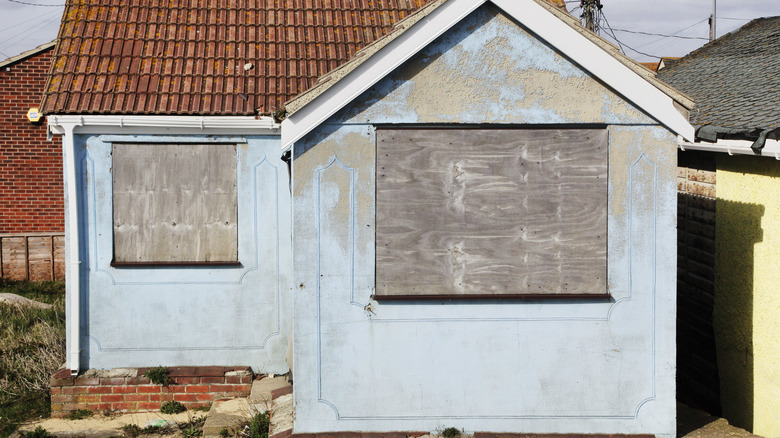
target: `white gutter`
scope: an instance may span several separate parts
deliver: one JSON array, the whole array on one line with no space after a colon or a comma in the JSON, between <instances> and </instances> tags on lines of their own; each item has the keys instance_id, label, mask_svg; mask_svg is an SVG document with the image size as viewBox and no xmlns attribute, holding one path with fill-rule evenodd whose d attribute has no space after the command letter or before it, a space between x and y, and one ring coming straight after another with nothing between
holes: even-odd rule
<instances>
[{"instance_id":1,"label":"white gutter","mask_svg":"<svg viewBox=\"0 0 780 438\"><path fill-rule=\"evenodd\" d=\"M757 154L751 147L753 141L743 140L719 140L715 143L699 142L689 142L684 140L678 136L678 146L681 151L691 150L726 153L730 155L744 155L772 157L780 161L780 140L775 140L767 139L763 148Z\"/></svg>"},{"instance_id":2,"label":"white gutter","mask_svg":"<svg viewBox=\"0 0 780 438\"><path fill-rule=\"evenodd\" d=\"M244 130L256 134L264 134L258 130L276 133L281 126L270 117L236 116L161 116L115 115L53 115L48 117L48 125L53 132L63 134L56 127L60 125L72 124L76 126L79 133L97 133L101 134L120 133L124 130L139 132L136 128L144 128L143 133L149 134L166 133L187 133L192 134L209 133L205 131L215 131L233 133ZM108 131L104 127L113 127Z\"/></svg>"},{"instance_id":3,"label":"white gutter","mask_svg":"<svg viewBox=\"0 0 780 438\"><path fill-rule=\"evenodd\" d=\"M70 304L69 325L70 342L67 353L67 365L72 375L77 375L80 367L81 337L80 333L81 275L79 211L78 206L78 176L76 170L77 153L74 135L78 134L219 134L276 134L281 126L269 117L225 116L145 116L65 115L53 115L47 117L49 133L63 134L64 175L67 182L67 215L68 233L66 237L68 245L67 262L71 268L67 278Z\"/></svg>"}]
</instances>

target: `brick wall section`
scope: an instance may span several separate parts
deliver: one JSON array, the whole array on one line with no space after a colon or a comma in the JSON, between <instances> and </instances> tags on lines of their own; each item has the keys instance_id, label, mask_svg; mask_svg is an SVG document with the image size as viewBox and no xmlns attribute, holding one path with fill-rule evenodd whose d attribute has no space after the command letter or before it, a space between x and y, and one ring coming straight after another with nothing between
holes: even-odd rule
<instances>
[{"instance_id":1,"label":"brick wall section","mask_svg":"<svg viewBox=\"0 0 780 438\"><path fill-rule=\"evenodd\" d=\"M172 383L166 387L152 383L143 375L147 368L138 368L137 372L123 373L128 375L117 377L109 371L97 376L90 372L71 378L69 369L58 370L51 379L51 404L53 417L66 417L71 411L86 409L96 412L135 412L158 411L165 402L173 400L180 402L189 409L207 406L217 399L226 398L249 397L253 376L250 367L213 367L171 367L169 375L172 379Z\"/></svg>"},{"instance_id":2,"label":"brick wall section","mask_svg":"<svg viewBox=\"0 0 780 438\"><path fill-rule=\"evenodd\" d=\"M0 147L0 233L64 232L64 205L62 155L59 136L50 141L46 140L46 119L32 124L27 118L29 108L39 107L54 49L51 48L0 69Z\"/></svg>"},{"instance_id":3,"label":"brick wall section","mask_svg":"<svg viewBox=\"0 0 780 438\"><path fill-rule=\"evenodd\" d=\"M705 410L714 415L720 415L719 383L712 318L714 294L715 232L716 188L715 157L713 153L694 151L679 151L678 156L678 270L677 278L678 300L677 331L677 386L678 400L690 406Z\"/></svg>"}]
</instances>

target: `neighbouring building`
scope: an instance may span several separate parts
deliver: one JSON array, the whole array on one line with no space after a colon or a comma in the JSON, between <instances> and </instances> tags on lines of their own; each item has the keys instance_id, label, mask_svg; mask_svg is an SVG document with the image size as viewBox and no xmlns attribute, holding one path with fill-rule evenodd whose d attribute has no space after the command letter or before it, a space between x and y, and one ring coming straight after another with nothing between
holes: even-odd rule
<instances>
[{"instance_id":1,"label":"neighbouring building","mask_svg":"<svg viewBox=\"0 0 780 438\"><path fill-rule=\"evenodd\" d=\"M64 278L64 210L62 153L60 140L47 138L47 129L45 117L31 122L27 113L39 109L42 94L50 68L55 43L51 42L0 62L0 130L3 134L0 138L0 277L11 279L47 280Z\"/></svg>"},{"instance_id":2,"label":"neighbouring building","mask_svg":"<svg viewBox=\"0 0 780 438\"><path fill-rule=\"evenodd\" d=\"M696 102L689 121L697 128L696 142L680 141L681 256L680 273L680 322L686 329L680 331L680 343L686 343L691 360L682 372L684 380L695 385L690 388L693 399L712 409L722 408L722 414L732 423L766 437L780 437L780 295L777 290L780 272L776 266L780 237L777 232L780 204L780 79L780 16L757 19L678 60L669 61L658 73L660 78L691 96ZM717 395L708 389L713 381L719 384L720 406L710 406Z\"/></svg>"},{"instance_id":3,"label":"neighbouring building","mask_svg":"<svg viewBox=\"0 0 780 438\"><path fill-rule=\"evenodd\" d=\"M205 8L130 2L110 7L69 2L44 103L51 131L62 135L66 166L68 258L68 304L68 368L74 375L88 368L250 365L255 372L280 373L294 371L295 433L417 431L448 427L485 432L640 434L675 437L675 326L677 138L695 139L687 113L694 103L555 7L541 0L452 0L342 4L244 1Z\"/></svg>"}]
</instances>

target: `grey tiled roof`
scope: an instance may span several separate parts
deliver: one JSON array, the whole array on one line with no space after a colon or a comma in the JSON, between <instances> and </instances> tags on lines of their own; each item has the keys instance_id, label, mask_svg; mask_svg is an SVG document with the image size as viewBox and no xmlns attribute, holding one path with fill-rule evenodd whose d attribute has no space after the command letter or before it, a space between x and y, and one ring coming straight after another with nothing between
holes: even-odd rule
<instances>
[{"instance_id":1,"label":"grey tiled roof","mask_svg":"<svg viewBox=\"0 0 780 438\"><path fill-rule=\"evenodd\" d=\"M696 103L689 120L695 125L711 125L745 132L780 128L780 17L758 18L734 32L723 36L678 60L669 62L658 73L657 77L692 97Z\"/></svg>"}]
</instances>

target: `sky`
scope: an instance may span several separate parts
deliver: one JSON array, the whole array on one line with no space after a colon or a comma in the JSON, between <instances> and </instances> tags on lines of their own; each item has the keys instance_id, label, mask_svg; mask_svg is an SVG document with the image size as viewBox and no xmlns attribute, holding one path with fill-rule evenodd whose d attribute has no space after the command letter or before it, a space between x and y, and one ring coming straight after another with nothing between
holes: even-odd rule
<instances>
[{"instance_id":1,"label":"sky","mask_svg":"<svg viewBox=\"0 0 780 438\"><path fill-rule=\"evenodd\" d=\"M625 53L638 61L647 62L657 61L657 57L680 57L706 43L709 35L708 18L713 10L713 0L601 0L603 18L601 35L614 41L612 33L623 46ZM65 0L0 0L0 61L56 39ZM722 35L737 29L755 17L780 16L780 0L715 0L717 11L717 36ZM567 7L577 16L581 15L580 0L567 0ZM665 37L660 35L672 35L675 37Z\"/></svg>"}]
</instances>

